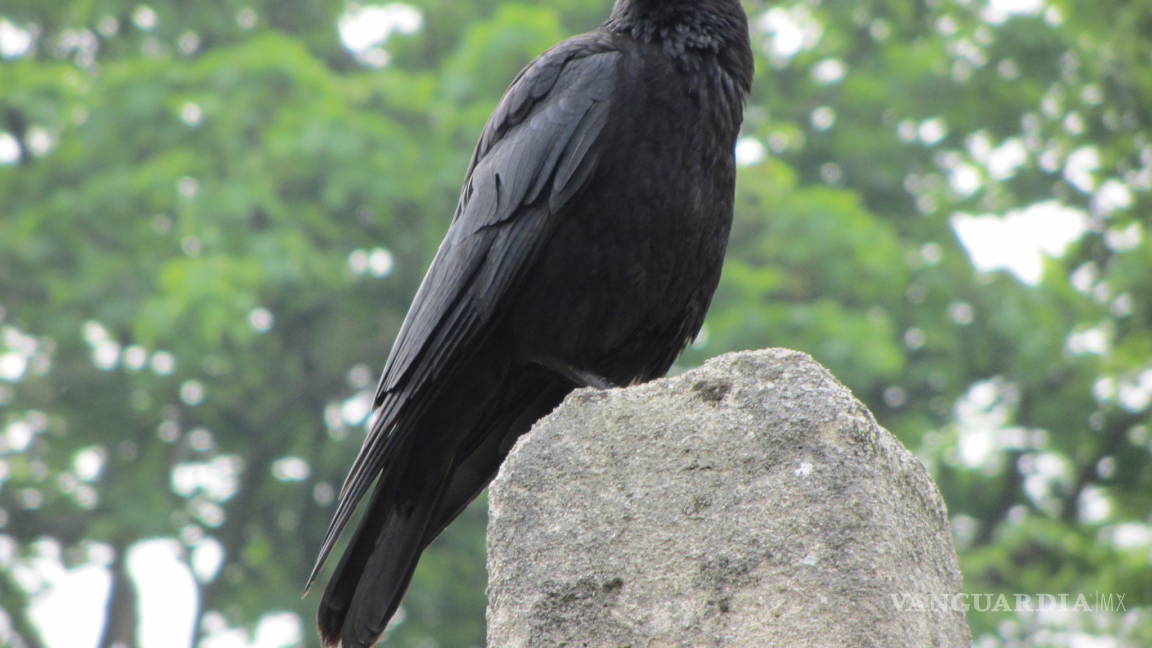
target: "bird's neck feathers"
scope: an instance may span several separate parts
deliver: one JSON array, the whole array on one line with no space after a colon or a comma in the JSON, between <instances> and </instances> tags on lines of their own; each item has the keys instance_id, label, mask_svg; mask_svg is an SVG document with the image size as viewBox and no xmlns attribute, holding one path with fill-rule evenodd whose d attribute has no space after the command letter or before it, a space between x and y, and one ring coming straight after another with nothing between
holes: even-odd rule
<instances>
[{"instance_id":1,"label":"bird's neck feathers","mask_svg":"<svg viewBox=\"0 0 1152 648\"><path fill-rule=\"evenodd\" d=\"M734 33L747 31L746 18L738 0L616 0L610 17L605 26L610 31L629 34L644 41L675 41L687 48L716 51L725 46Z\"/></svg>"},{"instance_id":2,"label":"bird's neck feathers","mask_svg":"<svg viewBox=\"0 0 1152 648\"><path fill-rule=\"evenodd\" d=\"M738 0L616 0L611 14L604 26L607 31L628 35L641 41L660 44L675 58L684 59L706 54L718 55L721 59L735 58L736 67L747 68L747 83L750 83L751 55L749 48L747 19Z\"/></svg>"}]
</instances>

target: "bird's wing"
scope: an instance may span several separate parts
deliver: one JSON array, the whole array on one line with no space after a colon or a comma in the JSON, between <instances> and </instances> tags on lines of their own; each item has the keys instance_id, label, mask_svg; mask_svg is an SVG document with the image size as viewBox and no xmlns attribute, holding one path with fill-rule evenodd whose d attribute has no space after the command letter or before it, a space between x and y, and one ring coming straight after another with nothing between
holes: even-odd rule
<instances>
[{"instance_id":1,"label":"bird's wing","mask_svg":"<svg viewBox=\"0 0 1152 648\"><path fill-rule=\"evenodd\" d=\"M337 509L309 580L310 584L359 501L388 459L399 438L409 433L404 423L417 417L435 396L436 380L452 373L482 337L514 285L547 240L564 207L586 183L596 167L616 85L620 55L602 35L592 34L563 42L526 67L514 81L487 124L476 148L453 221L414 299L389 356L375 398L378 415L342 487Z\"/></svg>"}]
</instances>

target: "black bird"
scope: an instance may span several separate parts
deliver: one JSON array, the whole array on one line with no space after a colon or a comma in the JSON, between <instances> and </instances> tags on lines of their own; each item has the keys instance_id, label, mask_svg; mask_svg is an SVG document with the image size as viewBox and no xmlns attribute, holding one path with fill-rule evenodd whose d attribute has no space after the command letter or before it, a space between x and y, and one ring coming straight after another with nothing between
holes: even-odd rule
<instances>
[{"instance_id":1,"label":"black bird","mask_svg":"<svg viewBox=\"0 0 1152 648\"><path fill-rule=\"evenodd\" d=\"M738 0L616 0L610 17L598 30L566 40L534 60L515 78L479 137L452 223L416 295L388 358L375 398L376 418L341 490L338 506L309 581L309 586L361 498L376 479L374 494L324 593L317 617L325 646L368 647L379 637L398 605L422 551L492 479L515 440L578 386L622 386L661 377L700 328L718 280L732 217L735 172L734 147L753 70L746 18Z\"/></svg>"}]
</instances>

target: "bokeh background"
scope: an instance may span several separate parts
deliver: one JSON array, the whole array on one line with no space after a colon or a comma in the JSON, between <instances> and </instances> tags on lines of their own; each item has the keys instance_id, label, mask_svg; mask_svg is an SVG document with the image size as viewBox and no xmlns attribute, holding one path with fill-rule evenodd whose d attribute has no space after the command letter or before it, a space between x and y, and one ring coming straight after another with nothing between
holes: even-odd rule
<instances>
[{"instance_id":1,"label":"bokeh background","mask_svg":"<svg viewBox=\"0 0 1152 648\"><path fill-rule=\"evenodd\" d=\"M3 0L0 9L0 645L19 647L314 646L313 597L301 599L302 585L329 516L335 490L362 437L374 381L421 275L449 221L473 141L508 80L530 59L565 36L592 28L607 15L610 0L429 0L384 4L331 1ZM829 367L928 465L945 495L970 593L1123 595L1124 610L970 611L977 646L1152 646L1152 232L1152 0L747 0L758 67L739 154L737 216L725 274L704 332L677 365L681 370L725 351L776 345L805 350ZM426 648L483 645L485 508L481 499L427 553L390 635L394 647Z\"/></svg>"}]
</instances>

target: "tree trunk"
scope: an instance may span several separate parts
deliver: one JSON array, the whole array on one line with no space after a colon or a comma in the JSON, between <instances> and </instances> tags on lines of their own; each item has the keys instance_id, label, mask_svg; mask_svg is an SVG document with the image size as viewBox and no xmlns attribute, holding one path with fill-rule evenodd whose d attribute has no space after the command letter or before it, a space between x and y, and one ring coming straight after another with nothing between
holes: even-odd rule
<instances>
[{"instance_id":1,"label":"tree trunk","mask_svg":"<svg viewBox=\"0 0 1152 648\"><path fill-rule=\"evenodd\" d=\"M136 630L137 626L137 612L135 584L127 571L126 558L127 548L119 545L116 549L116 556L111 567L112 577L111 587L106 605L105 624L98 644L98 648L137 648Z\"/></svg>"}]
</instances>

